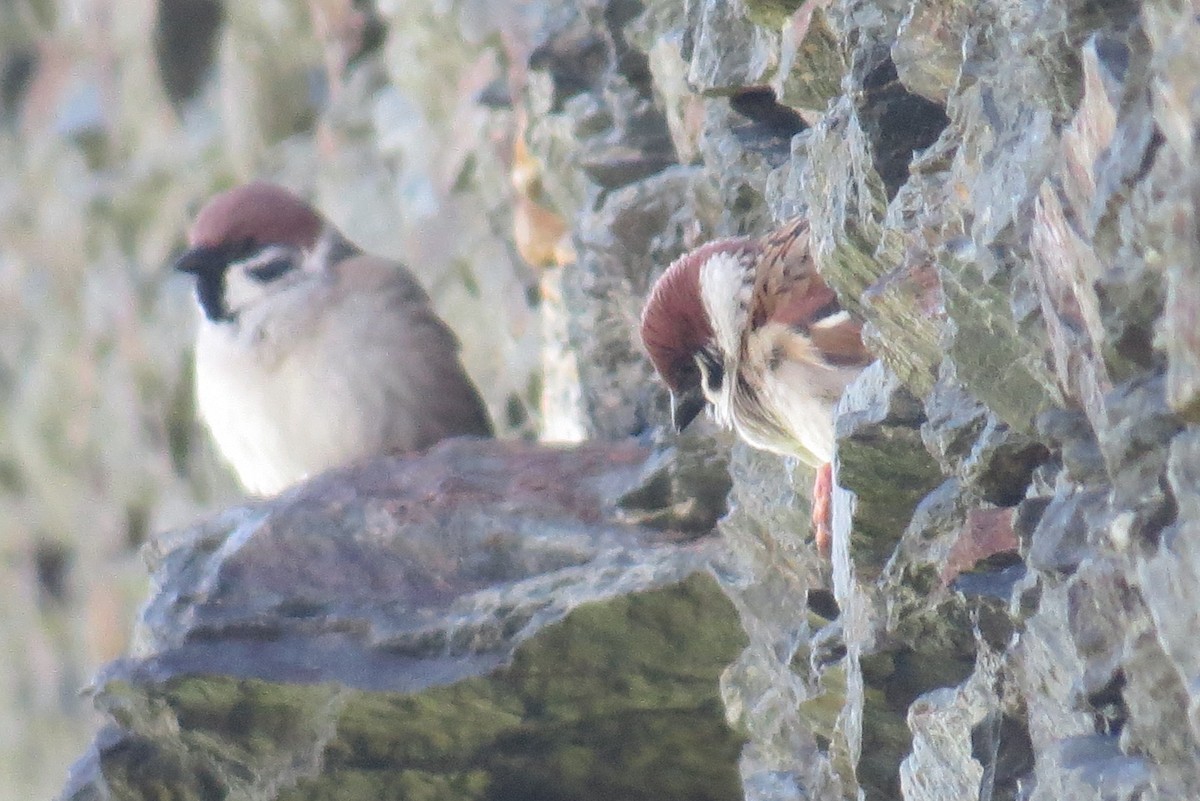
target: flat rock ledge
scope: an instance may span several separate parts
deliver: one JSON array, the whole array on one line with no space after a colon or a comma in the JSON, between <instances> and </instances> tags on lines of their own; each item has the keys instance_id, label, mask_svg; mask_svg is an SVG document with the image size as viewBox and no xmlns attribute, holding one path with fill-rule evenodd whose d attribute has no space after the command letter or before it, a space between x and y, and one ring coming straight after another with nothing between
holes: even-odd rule
<instances>
[{"instance_id":1,"label":"flat rock ledge","mask_svg":"<svg viewBox=\"0 0 1200 801\"><path fill-rule=\"evenodd\" d=\"M73 770L63 799L612 798L734 799L741 796L737 763L743 740L727 727L718 693L719 676L746 644L734 610L706 569L719 544L625 521L615 500L638 481L648 451L630 443L563 448L508 442L462 440L444 443L422 456L382 458L319 477L274 499L233 509L161 539L149 550L154 588L139 622L135 655L109 665L92 685L96 702L111 720Z\"/></svg>"}]
</instances>

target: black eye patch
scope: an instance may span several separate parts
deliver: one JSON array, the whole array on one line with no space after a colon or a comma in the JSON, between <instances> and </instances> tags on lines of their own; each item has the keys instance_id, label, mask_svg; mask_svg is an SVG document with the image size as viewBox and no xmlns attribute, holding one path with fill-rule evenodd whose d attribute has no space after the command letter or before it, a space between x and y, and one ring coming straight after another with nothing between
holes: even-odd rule
<instances>
[{"instance_id":1,"label":"black eye patch","mask_svg":"<svg viewBox=\"0 0 1200 801\"><path fill-rule=\"evenodd\" d=\"M721 360L707 349L702 349L697 356L704 364L704 373L706 388L710 393L715 394L719 392L724 380L724 369Z\"/></svg>"},{"instance_id":2,"label":"black eye patch","mask_svg":"<svg viewBox=\"0 0 1200 801\"><path fill-rule=\"evenodd\" d=\"M264 264L247 269L247 274L255 280L261 283L267 283L277 279L294 269L295 266L292 259L285 257L279 257L271 260Z\"/></svg>"}]
</instances>

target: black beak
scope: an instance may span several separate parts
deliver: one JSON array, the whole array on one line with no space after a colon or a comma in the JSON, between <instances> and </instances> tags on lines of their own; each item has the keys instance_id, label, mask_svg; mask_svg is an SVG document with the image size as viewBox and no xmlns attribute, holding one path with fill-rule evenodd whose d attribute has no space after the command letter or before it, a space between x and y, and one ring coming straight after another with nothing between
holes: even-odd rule
<instances>
[{"instance_id":1,"label":"black beak","mask_svg":"<svg viewBox=\"0 0 1200 801\"><path fill-rule=\"evenodd\" d=\"M676 394L673 390L670 394L672 419L673 426L677 432L682 432L705 407L706 401L699 384Z\"/></svg>"},{"instance_id":2,"label":"black beak","mask_svg":"<svg viewBox=\"0 0 1200 801\"><path fill-rule=\"evenodd\" d=\"M201 246L189 249L176 258L171 266L173 270L196 275L195 287L197 299L207 318L213 322L233 320L234 316L230 314L225 301L225 271L229 262L229 253L222 248Z\"/></svg>"},{"instance_id":3,"label":"black beak","mask_svg":"<svg viewBox=\"0 0 1200 801\"><path fill-rule=\"evenodd\" d=\"M176 271L198 275L222 271L227 263L227 255L218 248L200 246L185 251L172 262L171 268Z\"/></svg>"}]
</instances>

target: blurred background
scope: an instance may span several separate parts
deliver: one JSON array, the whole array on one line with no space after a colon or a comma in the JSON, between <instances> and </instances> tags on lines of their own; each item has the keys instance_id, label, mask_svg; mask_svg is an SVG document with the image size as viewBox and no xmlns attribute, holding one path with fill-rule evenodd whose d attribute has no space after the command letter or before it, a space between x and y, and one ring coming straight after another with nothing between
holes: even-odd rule
<instances>
[{"instance_id":1,"label":"blurred background","mask_svg":"<svg viewBox=\"0 0 1200 801\"><path fill-rule=\"evenodd\" d=\"M166 269L196 208L212 193L256 176L277 180L308 197L363 249L403 259L416 272L462 340L467 368L482 389L501 436L571 440L581 436L571 361L565 354L556 269L572 258L561 221L539 198L538 170L519 145L522 117L512 106L527 54L524 4L478 0L267 0L250 4L207 0L9 0L0 9L0 523L0 798L51 798L61 789L69 764L82 753L97 724L82 689L99 666L124 652L147 577L136 551L147 537L233 503L241 495L194 419L190 369L194 311L189 282Z\"/></svg>"}]
</instances>

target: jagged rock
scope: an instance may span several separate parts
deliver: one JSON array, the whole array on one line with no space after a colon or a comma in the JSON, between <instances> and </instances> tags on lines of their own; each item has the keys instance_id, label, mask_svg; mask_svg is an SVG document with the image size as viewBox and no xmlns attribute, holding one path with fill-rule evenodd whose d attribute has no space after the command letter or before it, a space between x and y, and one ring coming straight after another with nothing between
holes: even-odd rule
<instances>
[{"instance_id":1,"label":"jagged rock","mask_svg":"<svg viewBox=\"0 0 1200 801\"><path fill-rule=\"evenodd\" d=\"M654 100L648 56L626 40L625 29L642 11L639 3L604 1L563 6L543 19L527 61L532 78L527 99L533 113L528 136L549 172L547 188L559 211L569 215L586 207L599 191L617 189L654 174L678 162L667 118Z\"/></svg>"},{"instance_id":2,"label":"jagged rock","mask_svg":"<svg viewBox=\"0 0 1200 801\"><path fill-rule=\"evenodd\" d=\"M718 101L709 103L705 115L705 130L701 150L708 174L715 176L720 206L724 211L720 224L721 232L729 234L757 234L771 229L774 222L763 202L764 188L771 182L773 173L785 165L791 153L793 131L755 121L742 112L751 110L752 103L747 103L739 108L732 98L728 104ZM768 112L775 105L772 99L767 107Z\"/></svg>"},{"instance_id":3,"label":"jagged rock","mask_svg":"<svg viewBox=\"0 0 1200 801\"><path fill-rule=\"evenodd\" d=\"M969 5L955 0L935 3L914 3L899 28L891 53L900 81L912 92L944 105L958 80L963 58L963 42L966 36Z\"/></svg>"},{"instance_id":4,"label":"jagged rock","mask_svg":"<svg viewBox=\"0 0 1200 801\"><path fill-rule=\"evenodd\" d=\"M718 676L744 642L732 610L704 569L716 545L621 523L615 518L615 497L634 480L647 452L631 444L558 449L512 443L459 441L444 443L422 456L377 460L319 477L269 502L238 508L164 539L154 557L155 592L141 617L138 654L110 665L95 681L95 699L112 721L63 798L153 798L168 784L176 797L333 798L349 793L379 797L425 792L444 798L563 794L573 797L735 798L737 741L716 706Z\"/></svg>"},{"instance_id":5,"label":"jagged rock","mask_svg":"<svg viewBox=\"0 0 1200 801\"><path fill-rule=\"evenodd\" d=\"M606 439L638 434L670 418L665 392L642 352L639 336L641 309L654 279L682 252L698 242L697 231L711 231L718 209L699 169L678 167L609 195L602 207L584 216L577 231L578 263L563 282L567 307L576 310L571 319L571 340L577 354L584 401L591 435Z\"/></svg>"},{"instance_id":6,"label":"jagged rock","mask_svg":"<svg viewBox=\"0 0 1200 801\"><path fill-rule=\"evenodd\" d=\"M769 73L777 64L777 37L750 20L739 5L718 0L691 0L698 8L698 19L691 33L693 43L689 57L688 84L701 93L710 94L726 94L740 88L766 83Z\"/></svg>"},{"instance_id":7,"label":"jagged rock","mask_svg":"<svg viewBox=\"0 0 1200 801\"><path fill-rule=\"evenodd\" d=\"M1037 418L1037 430L1046 443L1057 450L1068 479L1077 484L1087 484L1107 481L1108 475L1107 468L1094 431L1084 412L1061 409L1053 409L1045 412Z\"/></svg>"},{"instance_id":8,"label":"jagged rock","mask_svg":"<svg viewBox=\"0 0 1200 801\"><path fill-rule=\"evenodd\" d=\"M967 513L974 501L961 481L950 477L922 497L914 509L896 552L896 557L888 567L888 572L904 582L913 586L916 592L924 594L932 588L940 566L947 555L955 534L965 522Z\"/></svg>"},{"instance_id":9,"label":"jagged rock","mask_svg":"<svg viewBox=\"0 0 1200 801\"><path fill-rule=\"evenodd\" d=\"M977 508L970 511L945 557L941 578L944 584L956 581L956 587L966 594L979 594L986 586L977 576L970 582L956 580L981 562L997 555L1011 553L1015 555L1019 549L1020 543L1013 526L1014 509L1010 507L996 508ZM1007 594L999 596L1007 600Z\"/></svg>"},{"instance_id":10,"label":"jagged rock","mask_svg":"<svg viewBox=\"0 0 1200 801\"><path fill-rule=\"evenodd\" d=\"M1038 784L1037 790L1032 797L1038 801L1074 797L1093 797L1099 793L1116 801L1126 801L1141 797L1150 788L1151 772L1145 760L1138 757L1124 754L1114 736L1087 735L1073 738L1064 738L1042 756L1047 781Z\"/></svg>"},{"instance_id":11,"label":"jagged rock","mask_svg":"<svg viewBox=\"0 0 1200 801\"><path fill-rule=\"evenodd\" d=\"M1197 515L1200 510L1200 482L1195 474L1200 463L1200 437L1193 431L1176 439L1172 445L1168 473L1174 494L1179 503L1180 522L1163 533L1155 554L1137 563L1142 597L1153 619L1156 635L1166 656L1179 676L1187 677L1183 689L1187 696L1185 711L1192 736L1200 736L1200 695L1194 678L1200 674L1200 652L1192 635L1197 624L1197 595L1200 591L1200 540L1197 536L1200 526Z\"/></svg>"},{"instance_id":12,"label":"jagged rock","mask_svg":"<svg viewBox=\"0 0 1200 801\"><path fill-rule=\"evenodd\" d=\"M727 510L726 500L731 485L728 467L727 437L715 437L702 426L694 426L676 438L672 445L657 452L645 463L639 482L621 496L619 503L624 519L649 527L701 533L709 532Z\"/></svg>"},{"instance_id":13,"label":"jagged rock","mask_svg":"<svg viewBox=\"0 0 1200 801\"><path fill-rule=\"evenodd\" d=\"M1027 435L1014 431L961 388L946 363L942 376L925 402L927 420L920 427L927 448L937 458L944 473L959 475L977 487L982 500L1002 506L1014 505L1025 496L1035 468L1050 458L1046 446Z\"/></svg>"},{"instance_id":14,"label":"jagged rock","mask_svg":"<svg viewBox=\"0 0 1200 801\"><path fill-rule=\"evenodd\" d=\"M1182 423L1167 406L1165 396L1165 380L1161 375L1147 380L1131 380L1113 390L1105 399L1105 405L1111 424L1099 434L1099 445L1112 479L1113 505L1125 515L1124 537L1144 540L1156 537L1160 529L1176 516L1175 502L1166 486L1165 473L1171 439L1182 429Z\"/></svg>"},{"instance_id":15,"label":"jagged rock","mask_svg":"<svg viewBox=\"0 0 1200 801\"><path fill-rule=\"evenodd\" d=\"M879 223L886 205L882 181L874 169L866 135L856 109L847 97L835 101L812 130L798 186L808 203L814 254L822 274L852 309L857 309L864 290L875 282L887 268L872 257L879 241Z\"/></svg>"},{"instance_id":16,"label":"jagged rock","mask_svg":"<svg viewBox=\"0 0 1200 801\"><path fill-rule=\"evenodd\" d=\"M983 778L984 765L975 752L972 733L988 714L991 691L989 678L994 681L998 666L993 658L991 668L979 671L960 687L936 689L922 695L908 708L908 724L913 733L912 752L900 767L900 778L905 800L930 799L949 797L969 798L977 792Z\"/></svg>"},{"instance_id":17,"label":"jagged rock","mask_svg":"<svg viewBox=\"0 0 1200 801\"><path fill-rule=\"evenodd\" d=\"M819 702L823 691L816 678L802 668L819 648L809 639L829 621L818 613L798 613L794 601L822 588L820 559L813 548L806 545L810 525L809 506L805 494L811 486L811 474L777 456L736 445L729 464L733 485L729 514L718 525L728 553L717 574L723 588L734 603L750 643L722 678L722 697L732 718L748 733L750 741L741 761L741 776L747 792L781 793L783 797L825 797L836 788L827 759L823 758L809 721L811 704ZM836 616L836 604L826 604L823 611Z\"/></svg>"},{"instance_id":18,"label":"jagged rock","mask_svg":"<svg viewBox=\"0 0 1200 801\"><path fill-rule=\"evenodd\" d=\"M923 150L935 142L949 121L942 106L918 95L908 92L898 78L895 64L889 58L870 71L863 79L859 111L864 130L869 139L875 170L883 182L889 199L893 198L909 176L909 165L914 157L914 152Z\"/></svg>"},{"instance_id":19,"label":"jagged rock","mask_svg":"<svg viewBox=\"0 0 1200 801\"><path fill-rule=\"evenodd\" d=\"M818 112L840 92L840 79L847 69L839 39L831 26L827 10L815 4L802 4L783 25L780 50L780 65L778 74L773 86L780 101L788 106Z\"/></svg>"},{"instance_id":20,"label":"jagged rock","mask_svg":"<svg viewBox=\"0 0 1200 801\"><path fill-rule=\"evenodd\" d=\"M838 463L837 480L844 487L853 491L857 497L850 553L860 574L871 575L879 571L891 555L919 500L942 480L942 474L922 443L920 429L924 414L919 401L880 363L876 362L863 371L848 388L839 406L837 420Z\"/></svg>"},{"instance_id":21,"label":"jagged rock","mask_svg":"<svg viewBox=\"0 0 1200 801\"><path fill-rule=\"evenodd\" d=\"M1033 534L1027 557L1030 566L1041 571L1073 571L1092 551L1097 544L1097 534L1110 515L1107 491L1102 489L1074 490L1069 494L1056 496L1045 509Z\"/></svg>"},{"instance_id":22,"label":"jagged rock","mask_svg":"<svg viewBox=\"0 0 1200 801\"><path fill-rule=\"evenodd\" d=\"M955 321L949 355L954 362L958 379L978 398L989 405L1001 420L1020 431L1030 431L1038 413L1059 404L1060 396L1050 373L1041 363L1042 340L1033 325L1018 326L1010 310L1010 295L1015 262L999 263L992 253L965 245L963 250L949 252L939 265L947 315Z\"/></svg>"}]
</instances>

